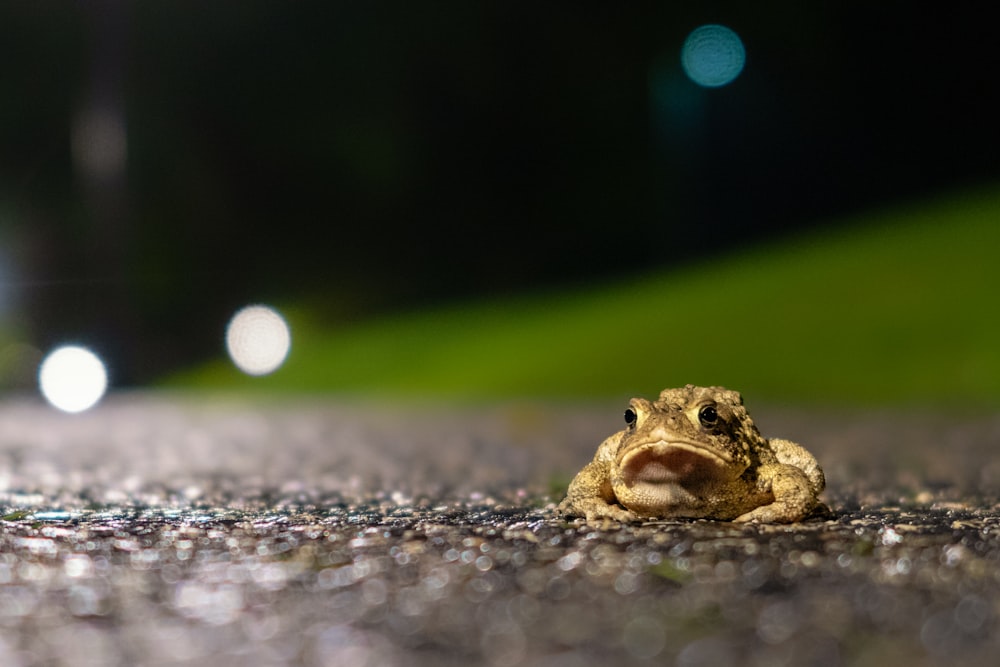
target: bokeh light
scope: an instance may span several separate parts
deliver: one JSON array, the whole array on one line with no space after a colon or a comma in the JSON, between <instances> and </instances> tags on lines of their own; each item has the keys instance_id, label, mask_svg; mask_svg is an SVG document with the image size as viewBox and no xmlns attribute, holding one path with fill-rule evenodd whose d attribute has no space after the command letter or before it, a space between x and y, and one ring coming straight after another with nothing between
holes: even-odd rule
<instances>
[{"instance_id":1,"label":"bokeh light","mask_svg":"<svg viewBox=\"0 0 1000 667\"><path fill-rule=\"evenodd\" d=\"M272 373L282 365L286 358L290 349L291 339L289 327L283 317L275 309L262 305L246 306L236 313L230 321L226 333L226 342L227 350L234 364L244 373L257 376Z\"/></svg>"},{"instance_id":2,"label":"bokeh light","mask_svg":"<svg viewBox=\"0 0 1000 667\"><path fill-rule=\"evenodd\" d=\"M11 270L11 263L9 260L7 247L8 243L5 238L0 237L0 316L6 315L11 309L11 299L12 301L11 287L15 280ZM0 226L7 226L10 222L5 219L0 220Z\"/></svg>"},{"instance_id":3,"label":"bokeh light","mask_svg":"<svg viewBox=\"0 0 1000 667\"><path fill-rule=\"evenodd\" d=\"M73 345L68 345L57 348L45 357L40 366L38 379L41 392L44 397L51 405L64 412L75 413L84 411L94 406L103 396L107 388L107 372L104 364L98 356L86 348Z\"/></svg>"},{"instance_id":4,"label":"bokeh light","mask_svg":"<svg viewBox=\"0 0 1000 667\"><path fill-rule=\"evenodd\" d=\"M689 78L697 84L706 87L720 87L730 83L742 72L745 63L746 55L744 46L739 36L732 30L722 25L708 24L699 27L692 31L684 42L681 53L682 67Z\"/></svg>"},{"instance_id":5,"label":"bokeh light","mask_svg":"<svg viewBox=\"0 0 1000 667\"><path fill-rule=\"evenodd\" d=\"M74 119L72 130L72 145L73 155L81 171L90 177L100 179L111 179L119 177L124 171L127 153L127 137L124 116L120 109L96 106L80 111Z\"/></svg>"}]
</instances>

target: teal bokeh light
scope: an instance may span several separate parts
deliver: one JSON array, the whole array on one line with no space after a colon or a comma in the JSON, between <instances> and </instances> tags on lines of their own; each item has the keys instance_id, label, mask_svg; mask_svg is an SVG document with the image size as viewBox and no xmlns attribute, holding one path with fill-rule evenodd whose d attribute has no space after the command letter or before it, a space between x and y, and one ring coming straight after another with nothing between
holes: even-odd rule
<instances>
[{"instance_id":1,"label":"teal bokeh light","mask_svg":"<svg viewBox=\"0 0 1000 667\"><path fill-rule=\"evenodd\" d=\"M746 52L740 37L732 30L722 25L710 24L698 27L689 34L682 47L681 56L682 67L689 78L700 86L713 88L724 86L733 81L741 72L745 64Z\"/></svg>"}]
</instances>

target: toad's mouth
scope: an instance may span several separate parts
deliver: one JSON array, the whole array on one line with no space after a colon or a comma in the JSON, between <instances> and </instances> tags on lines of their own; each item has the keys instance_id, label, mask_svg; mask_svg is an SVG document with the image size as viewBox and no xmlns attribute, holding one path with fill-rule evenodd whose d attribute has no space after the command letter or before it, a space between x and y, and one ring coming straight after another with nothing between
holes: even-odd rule
<instances>
[{"instance_id":1,"label":"toad's mouth","mask_svg":"<svg viewBox=\"0 0 1000 667\"><path fill-rule=\"evenodd\" d=\"M634 449L626 454L622 459L620 465L623 481L630 486L637 484L681 484L688 485L731 478L731 462L720 453L695 443L675 440L671 441L660 440Z\"/></svg>"}]
</instances>

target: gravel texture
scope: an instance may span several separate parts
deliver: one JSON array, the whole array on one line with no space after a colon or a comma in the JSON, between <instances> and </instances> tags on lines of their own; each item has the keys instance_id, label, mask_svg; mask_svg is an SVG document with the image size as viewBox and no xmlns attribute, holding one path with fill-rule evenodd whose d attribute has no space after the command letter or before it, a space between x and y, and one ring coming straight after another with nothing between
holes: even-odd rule
<instances>
[{"instance_id":1,"label":"gravel texture","mask_svg":"<svg viewBox=\"0 0 1000 667\"><path fill-rule=\"evenodd\" d=\"M829 514L793 526L746 526L706 520L590 525L555 514L558 492L620 422L621 405L377 406L325 398L260 402L143 394L115 396L81 416L62 415L34 401L8 398L0 407L0 665L22 665L534 665L579 666L615 664L736 665L926 665L989 664L1000 649L1000 424L998 416L915 413L809 413L749 406L763 433L798 440L816 454L827 473Z\"/></svg>"}]
</instances>

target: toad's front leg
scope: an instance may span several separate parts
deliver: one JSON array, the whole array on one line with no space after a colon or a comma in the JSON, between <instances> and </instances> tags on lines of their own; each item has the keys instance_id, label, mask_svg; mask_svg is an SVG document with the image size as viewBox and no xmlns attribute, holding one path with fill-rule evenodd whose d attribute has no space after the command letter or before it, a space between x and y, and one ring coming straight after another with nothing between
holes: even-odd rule
<instances>
[{"instance_id":1,"label":"toad's front leg","mask_svg":"<svg viewBox=\"0 0 1000 667\"><path fill-rule=\"evenodd\" d=\"M756 508L736 518L737 522L786 523L801 521L817 506L818 499L809 479L801 469L791 465L777 464L762 467L758 474L763 491L769 491L774 500L770 503Z\"/></svg>"},{"instance_id":2,"label":"toad's front leg","mask_svg":"<svg viewBox=\"0 0 1000 667\"><path fill-rule=\"evenodd\" d=\"M619 504L613 491L606 465L602 462L595 460L583 468L570 483L566 497L560 504L558 509L565 514L572 516L584 516L588 522L598 519L611 519L622 522L629 522L637 519L636 515Z\"/></svg>"}]
</instances>

